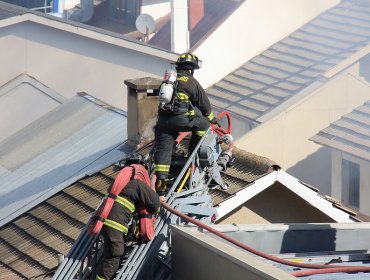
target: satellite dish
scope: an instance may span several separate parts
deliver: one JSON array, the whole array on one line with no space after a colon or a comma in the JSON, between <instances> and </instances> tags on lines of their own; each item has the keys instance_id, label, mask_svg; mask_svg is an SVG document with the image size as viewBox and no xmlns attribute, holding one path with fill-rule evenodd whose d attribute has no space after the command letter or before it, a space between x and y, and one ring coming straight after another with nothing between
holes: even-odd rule
<instances>
[{"instance_id":1,"label":"satellite dish","mask_svg":"<svg viewBox=\"0 0 370 280\"><path fill-rule=\"evenodd\" d=\"M152 16L151 16L147 14L142 14L138 16L135 23L136 28L142 33L144 34L151 33L155 30L155 22Z\"/></svg>"}]
</instances>

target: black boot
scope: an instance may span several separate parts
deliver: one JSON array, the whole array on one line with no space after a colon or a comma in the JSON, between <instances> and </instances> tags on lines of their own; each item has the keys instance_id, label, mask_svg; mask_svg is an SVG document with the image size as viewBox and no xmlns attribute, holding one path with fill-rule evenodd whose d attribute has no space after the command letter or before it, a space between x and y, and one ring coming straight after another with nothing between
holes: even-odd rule
<instances>
[{"instance_id":1,"label":"black boot","mask_svg":"<svg viewBox=\"0 0 370 280\"><path fill-rule=\"evenodd\" d=\"M202 136L200 136L194 133L192 133L192 134L189 145L189 154L188 152L189 156L190 156L192 152L193 152L200 140L201 140Z\"/></svg>"}]
</instances>

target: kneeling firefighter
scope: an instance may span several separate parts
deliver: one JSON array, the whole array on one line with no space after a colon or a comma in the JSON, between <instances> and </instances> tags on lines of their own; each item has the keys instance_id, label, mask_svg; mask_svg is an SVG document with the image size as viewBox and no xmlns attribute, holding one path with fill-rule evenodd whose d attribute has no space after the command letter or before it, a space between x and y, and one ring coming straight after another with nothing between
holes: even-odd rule
<instances>
[{"instance_id":1,"label":"kneeling firefighter","mask_svg":"<svg viewBox=\"0 0 370 280\"><path fill-rule=\"evenodd\" d=\"M194 55L190 53L183 53L178 58L176 63L175 63L177 74L172 80L174 89L169 99L161 98L162 85L161 87L159 99L158 119L155 132L155 141L156 149L154 155L155 170L157 178L156 185L157 192L161 193L167 190L165 182L169 173L174 142L180 132L191 131L192 133L188 152L192 152L201 138L209 127L211 123L219 125L219 120L213 115L210 102L204 90L197 80L193 76L194 70L199 69L198 58Z\"/></svg>"},{"instance_id":2,"label":"kneeling firefighter","mask_svg":"<svg viewBox=\"0 0 370 280\"><path fill-rule=\"evenodd\" d=\"M132 219L134 212L138 212L140 204L144 205L146 209L149 213L159 213L161 202L165 202L165 197L160 196L145 183L137 179L131 179L119 194L112 207L102 229L104 240L104 253L102 262L99 265L97 269L97 280L110 280L119 267L121 257L124 255L125 237L128 232L128 224Z\"/></svg>"}]
</instances>

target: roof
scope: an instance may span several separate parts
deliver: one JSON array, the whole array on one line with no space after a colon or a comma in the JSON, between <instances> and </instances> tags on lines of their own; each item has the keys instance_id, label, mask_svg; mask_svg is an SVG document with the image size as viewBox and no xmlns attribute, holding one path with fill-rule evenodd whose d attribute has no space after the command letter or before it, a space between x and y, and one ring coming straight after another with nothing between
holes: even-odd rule
<instances>
[{"instance_id":1,"label":"roof","mask_svg":"<svg viewBox=\"0 0 370 280\"><path fill-rule=\"evenodd\" d=\"M0 5L0 20L16 16L20 15L26 12L28 10L24 8L23 8L13 5L6 3L4 5Z\"/></svg>"},{"instance_id":2,"label":"roof","mask_svg":"<svg viewBox=\"0 0 370 280\"><path fill-rule=\"evenodd\" d=\"M127 138L125 129L127 119L125 113L115 109L85 94L81 93L67 102L59 106L0 143L0 226L28 210L47 198L56 193L87 174L93 173L117 161L126 154L120 149Z\"/></svg>"},{"instance_id":3,"label":"roof","mask_svg":"<svg viewBox=\"0 0 370 280\"><path fill-rule=\"evenodd\" d=\"M369 161L370 159L370 101L366 101L363 105L356 108L350 113L343 116L338 120L334 122L328 127L322 130L310 139L316 143L336 149Z\"/></svg>"},{"instance_id":4,"label":"roof","mask_svg":"<svg viewBox=\"0 0 370 280\"><path fill-rule=\"evenodd\" d=\"M206 90L214 106L222 108L236 115L255 122L261 123L284 108L284 104L289 105L288 101L293 102L325 83L329 79L325 74L347 58L369 45L370 41L370 5L369 1L346 0L334 7L321 14L282 40L273 45L259 55L246 62L240 67Z\"/></svg>"},{"instance_id":5,"label":"roof","mask_svg":"<svg viewBox=\"0 0 370 280\"><path fill-rule=\"evenodd\" d=\"M190 49L194 49L198 45L202 43L214 30L218 28L220 24L232 14L245 0L237 0L239 1L231 0L204 0L204 15L194 28L189 32L190 40ZM151 39L149 42L152 45L160 47L166 49L171 50L171 18L168 16L167 21Z\"/></svg>"},{"instance_id":6,"label":"roof","mask_svg":"<svg viewBox=\"0 0 370 280\"><path fill-rule=\"evenodd\" d=\"M0 275L6 275L5 279L23 279L53 273L57 267L58 254L66 255L82 229L85 225L119 172L121 168L114 164L73 181L51 197L39 203L23 214L0 228L0 255L5 256L0 265ZM259 187L257 192L261 192L268 186L268 182L263 183L260 181L273 181L277 171L272 170L275 163L270 160L236 149L236 162L222 177L230 186L227 191L215 190L210 191L211 195L214 200L214 206L224 210L224 214L229 210L224 207L229 208L231 203L235 209L239 206L233 198L242 196L242 191L249 189L256 194L255 186ZM332 206L332 202L326 201L327 205L324 211L328 211L328 216L337 210L348 219L353 216L338 206ZM312 188L300 184L301 191L310 193L313 204L322 203L323 197L319 197ZM96 161L90 167L97 167ZM248 199L244 196L244 201ZM229 205L223 204L229 202Z\"/></svg>"},{"instance_id":7,"label":"roof","mask_svg":"<svg viewBox=\"0 0 370 280\"><path fill-rule=\"evenodd\" d=\"M7 120L11 120L11 122L7 121L0 122L0 142L48 112L65 102L65 98L60 95L34 78L28 75L23 73L0 87L0 119Z\"/></svg>"},{"instance_id":8,"label":"roof","mask_svg":"<svg viewBox=\"0 0 370 280\"><path fill-rule=\"evenodd\" d=\"M369 237L370 223L341 224L331 223L309 224L292 224L251 225L234 224L230 225L215 225L211 228L221 233L218 237L212 232L195 227L172 225L174 253L171 257L175 260L173 270L180 269L183 277L190 278L203 273L208 269L211 279L225 279L217 276L217 272L211 269L207 257L210 253L214 259L215 263L222 263L224 268L229 270L221 272L227 274L231 271L235 272L234 279L241 279L253 271L261 276L256 279L297 279L287 275L293 272L305 271L310 269L299 267L301 263L316 265L360 266L368 268L369 262ZM336 273L310 275L298 279L369 279L369 273L342 273L337 271ZM296 266L284 264L285 260L295 264ZM223 233L229 240L219 238ZM233 244L228 242L231 238L237 241ZM269 260L267 254L273 257L276 261ZM246 245L244 250L236 243ZM197 267L192 264L197 261ZM283 261L279 263L276 258ZM263 273L258 273L259 269Z\"/></svg>"}]
</instances>

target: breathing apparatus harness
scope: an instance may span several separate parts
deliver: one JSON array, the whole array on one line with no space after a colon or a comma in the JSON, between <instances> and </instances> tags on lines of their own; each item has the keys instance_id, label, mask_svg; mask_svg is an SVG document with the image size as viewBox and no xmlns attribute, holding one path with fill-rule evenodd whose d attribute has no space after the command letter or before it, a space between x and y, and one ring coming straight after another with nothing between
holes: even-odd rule
<instances>
[{"instance_id":1,"label":"breathing apparatus harness","mask_svg":"<svg viewBox=\"0 0 370 280\"><path fill-rule=\"evenodd\" d=\"M193 105L191 104L190 100L184 100L179 96L183 93L179 93L177 89L178 87L178 78L187 78L180 75L174 70L166 70L163 80L160 87L159 94L159 110L165 113L174 114L183 114L188 112L188 111L193 109Z\"/></svg>"}]
</instances>

